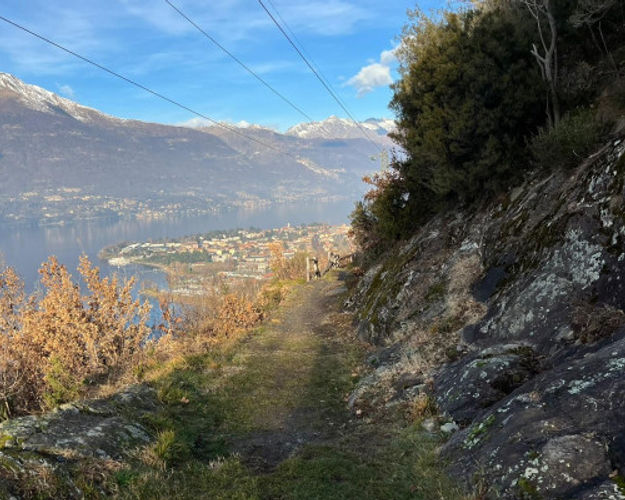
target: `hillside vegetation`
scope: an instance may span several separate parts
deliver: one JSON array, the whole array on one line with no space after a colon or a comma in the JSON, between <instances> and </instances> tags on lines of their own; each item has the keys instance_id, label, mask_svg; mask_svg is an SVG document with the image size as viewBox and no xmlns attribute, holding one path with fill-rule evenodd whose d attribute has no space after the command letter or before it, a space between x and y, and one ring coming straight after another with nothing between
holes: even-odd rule
<instances>
[{"instance_id":1,"label":"hillside vegetation","mask_svg":"<svg viewBox=\"0 0 625 500\"><path fill-rule=\"evenodd\" d=\"M615 127L625 108L625 85L622 76L625 59L623 2L607 0L528 0L509 2L496 0L479 3L466 10L441 12L429 17L420 11L413 11L397 52L401 63L401 79L395 83L391 107L397 114L397 131L391 135L404 152L393 160L389 169L366 179L374 187L357 206L352 216L354 235L371 257L400 238L405 238L439 212L497 197L529 176L539 176L550 169L571 167L597 148L603 138Z\"/></svg>"},{"instance_id":2,"label":"hillside vegetation","mask_svg":"<svg viewBox=\"0 0 625 500\"><path fill-rule=\"evenodd\" d=\"M415 12L398 51L402 64L401 78L395 85L392 106L398 113L398 130L394 136L405 151L386 170L367 180L373 187L353 213L353 233L361 247L362 278L345 304L357 315L359 337L377 347L368 374L360 380L349 401L355 411L383 408L399 400L425 410L426 428L457 429L441 450L453 476L488 499L625 499L625 408L622 397L625 362L625 159L624 4L620 1L525 0L518 2L483 2L467 10L428 16Z\"/></svg>"},{"instance_id":3,"label":"hillside vegetation","mask_svg":"<svg viewBox=\"0 0 625 500\"><path fill-rule=\"evenodd\" d=\"M176 498L305 499L466 498L458 484L447 477L435 453L442 440L418 426L420 416L404 405L395 406L389 414L350 412L345 401L361 374L365 344L355 341L351 315L340 311L340 298L346 291L340 275L333 273L311 284L291 284L284 302L260 328L224 338L204 349L179 351L164 362L146 367L144 384L126 388L106 398L69 403L41 416L16 418L0 424L0 496L24 498Z\"/></svg>"},{"instance_id":4,"label":"hillside vegetation","mask_svg":"<svg viewBox=\"0 0 625 500\"><path fill-rule=\"evenodd\" d=\"M0 269L0 413L0 420L51 409L59 405L89 396L107 393L125 385L142 381L147 371L183 353L202 352L255 326L282 299L281 285L272 283L250 290L229 289L216 280L213 291L184 305L185 315L175 315L173 306L166 297L159 298L161 323L155 326L150 325L150 303L133 298L134 280L122 281L117 276L101 277L98 269L83 255L78 269L80 281L73 278L69 271L53 257L41 265L40 289L27 296L22 281L11 267ZM301 276L304 271L283 258L281 253L271 262L275 272L286 280Z\"/></svg>"}]
</instances>

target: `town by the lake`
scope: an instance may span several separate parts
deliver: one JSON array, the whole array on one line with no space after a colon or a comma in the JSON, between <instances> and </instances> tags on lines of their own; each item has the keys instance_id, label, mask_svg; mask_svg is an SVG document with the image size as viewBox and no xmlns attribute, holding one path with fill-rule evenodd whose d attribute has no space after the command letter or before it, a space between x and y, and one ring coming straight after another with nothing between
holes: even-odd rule
<instances>
[{"instance_id":1,"label":"town by the lake","mask_svg":"<svg viewBox=\"0 0 625 500\"><path fill-rule=\"evenodd\" d=\"M173 239L153 241L127 242L103 249L99 255L101 259L106 260L111 266L122 267L133 264L157 267L167 273L170 291L173 295L188 296L202 294L218 277L221 283L235 284L250 280L262 280L272 277L270 263L277 250L284 259L291 259L298 253L304 253L309 256L324 259L330 252L345 255L353 251L348 235L349 225L310 224L294 226L288 224L284 227L263 230L256 228L216 231ZM156 292L154 284L143 283L145 293Z\"/></svg>"}]
</instances>

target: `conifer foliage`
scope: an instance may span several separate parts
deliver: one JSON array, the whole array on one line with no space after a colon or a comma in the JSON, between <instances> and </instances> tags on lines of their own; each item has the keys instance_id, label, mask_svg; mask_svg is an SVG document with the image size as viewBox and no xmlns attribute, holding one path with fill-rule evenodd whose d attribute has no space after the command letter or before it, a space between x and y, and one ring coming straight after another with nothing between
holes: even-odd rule
<instances>
[{"instance_id":1,"label":"conifer foliage","mask_svg":"<svg viewBox=\"0 0 625 500\"><path fill-rule=\"evenodd\" d=\"M498 0L473 3L467 10L448 11L428 16L419 11L412 12L397 52L400 63L400 78L393 86L394 95L390 105L396 114L397 130L391 136L402 149L386 171L365 180L373 187L352 213L353 236L370 257L394 241L409 236L416 228L441 211L497 196L519 182L531 171L570 163L593 150L612 124L596 123L596 102L610 102L602 107L603 115L615 115L614 104L622 94L622 69L625 65L625 18L623 0L599 2L557 0L509 2ZM545 150L555 151L568 160L554 163L536 155Z\"/></svg>"}]
</instances>

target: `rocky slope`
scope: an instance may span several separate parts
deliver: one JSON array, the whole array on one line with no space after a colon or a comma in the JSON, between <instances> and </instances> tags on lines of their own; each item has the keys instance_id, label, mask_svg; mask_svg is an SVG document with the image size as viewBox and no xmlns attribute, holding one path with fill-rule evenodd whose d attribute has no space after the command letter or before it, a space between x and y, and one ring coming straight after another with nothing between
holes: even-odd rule
<instances>
[{"instance_id":1,"label":"rocky slope","mask_svg":"<svg viewBox=\"0 0 625 500\"><path fill-rule=\"evenodd\" d=\"M370 359L372 369L350 397L350 406L363 412L373 406L392 406L402 402L435 403L442 415L437 423L426 419L426 427L453 433L442 451L450 461L451 472L469 485L488 488L490 498L625 499L625 313L625 141L613 141L574 170L535 177L496 202L478 209L473 207L436 217L398 250L389 253L366 273L346 304L358 313L360 337L380 347Z\"/></svg>"},{"instance_id":2,"label":"rocky slope","mask_svg":"<svg viewBox=\"0 0 625 500\"><path fill-rule=\"evenodd\" d=\"M14 498L15 491L21 491L20 498L83 498L85 492L74 482L74 475L80 470L93 469L93 475L103 475L116 470L106 470L107 466L112 467L120 460L132 456L136 449L153 441L153 432L144 426L142 420L146 415L153 414L161 405L154 390L146 386L134 386L105 399L68 403L46 415L22 417L0 423L0 498ZM41 491L47 491L46 496L41 496Z\"/></svg>"}]
</instances>

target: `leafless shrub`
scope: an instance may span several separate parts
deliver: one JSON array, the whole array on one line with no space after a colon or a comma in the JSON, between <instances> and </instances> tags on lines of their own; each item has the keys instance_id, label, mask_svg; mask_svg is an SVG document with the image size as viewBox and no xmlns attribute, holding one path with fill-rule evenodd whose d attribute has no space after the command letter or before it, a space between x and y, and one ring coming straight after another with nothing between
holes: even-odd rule
<instances>
[{"instance_id":1,"label":"leafless shrub","mask_svg":"<svg viewBox=\"0 0 625 500\"><path fill-rule=\"evenodd\" d=\"M625 326L625 313L621 310L608 305L604 305L598 306L586 303L577 305L574 309L572 317L572 327L577 336L582 343L593 343L610 336L619 328Z\"/></svg>"}]
</instances>

